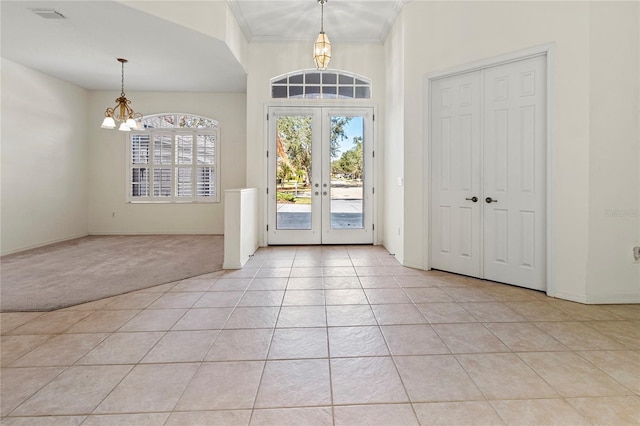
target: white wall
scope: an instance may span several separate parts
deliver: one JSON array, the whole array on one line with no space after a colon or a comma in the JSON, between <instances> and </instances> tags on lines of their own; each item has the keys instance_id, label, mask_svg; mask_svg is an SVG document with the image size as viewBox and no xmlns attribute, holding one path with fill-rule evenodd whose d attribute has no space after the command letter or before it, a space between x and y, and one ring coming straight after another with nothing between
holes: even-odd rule
<instances>
[{"instance_id":1,"label":"white wall","mask_svg":"<svg viewBox=\"0 0 640 426\"><path fill-rule=\"evenodd\" d=\"M132 204L126 202L126 151L128 134L114 130L106 130L99 127L106 107L113 105L118 92L91 92L89 106L89 161L91 165L88 175L90 193L89 198L89 233L94 234L222 234L224 230L224 200L220 203L154 204ZM135 111L147 115L159 113L185 113L203 116L217 120L220 126L220 144L221 195L225 189L244 187L246 172L245 164L246 152L246 98L244 93L182 93L128 92L128 96Z\"/></svg>"},{"instance_id":2,"label":"white wall","mask_svg":"<svg viewBox=\"0 0 640 426\"><path fill-rule=\"evenodd\" d=\"M637 186L637 129L638 21L637 4L618 11L619 3L557 2L410 2L404 8L401 19L396 24L404 34L405 62L405 137L403 167L405 176L404 205L404 265L422 268L428 267L428 254L424 243L429 236L420 232L427 216L423 204L425 192L423 180L428 171L424 167L425 132L423 82L425 75L480 60L552 42L556 44L554 140L552 173L554 177L552 202L555 221L552 250L553 262L550 266L555 285L550 294L572 300L587 302L591 293L610 293L608 274L619 282L613 290L637 298L640 293L636 269L618 255L603 255L604 251L622 254L638 236L638 219L619 220L613 225L599 229L604 218L590 222L590 213L601 212L604 206L619 202L637 209L638 188L622 188L623 180ZM596 105L608 89L611 78L617 79L619 67L626 68L612 90L625 98L620 103L625 113L609 121L612 113L602 114L606 106ZM614 131L616 152L594 160L590 150L598 157L611 139L607 129L617 125L623 126ZM615 172L613 163L628 157L624 164L634 171ZM587 263L602 262L590 271L588 287ZM601 47L607 37L615 41L609 47ZM615 65L609 68L603 61L612 60ZM603 244L602 250L589 247L594 244ZM620 30L617 20L625 16ZM609 7L617 10L602 15ZM615 272L624 263L623 272ZM596 194L599 201L589 201ZM617 195L607 195L614 189ZM634 110L636 116L627 115ZM612 256L619 260L610 262Z\"/></svg>"},{"instance_id":3,"label":"white wall","mask_svg":"<svg viewBox=\"0 0 640 426\"><path fill-rule=\"evenodd\" d=\"M259 188L260 199L259 212L265 212L266 171L265 166L266 139L267 135L265 130L266 120L264 112L265 105L271 102L270 79L279 75L293 71L314 68L312 56L312 41L306 42L276 43L254 43L249 46L249 72L247 80L247 186ZM372 103L378 106L378 113L376 120L378 150L383 149L385 80L385 55L384 46L367 44L347 45L334 43L330 68L360 74L372 79ZM375 184L379 200L383 199L381 184ZM265 230L264 216L260 217L259 230ZM376 229L382 237L382 223L376 223ZM265 245L264 233L260 232L260 244ZM380 200L378 212L379 217L382 203ZM305 100L292 100L301 103ZM362 101L366 104L370 101Z\"/></svg>"},{"instance_id":4,"label":"white wall","mask_svg":"<svg viewBox=\"0 0 640 426\"><path fill-rule=\"evenodd\" d=\"M587 301L597 303L615 302L622 300L640 302L640 263L633 263L632 246L640 246L640 116L639 18L640 8L639 2L609 3L596 2L591 5L590 66L590 182L589 205L589 249L587 285Z\"/></svg>"},{"instance_id":5,"label":"white wall","mask_svg":"<svg viewBox=\"0 0 640 426\"><path fill-rule=\"evenodd\" d=\"M2 191L1 220L1 253L6 254L76 237L88 234L87 219L87 199L88 187L85 179L87 166L87 119L88 93L83 89L2 58L1 64L2 142L1 152L2 156L1 187Z\"/></svg>"},{"instance_id":6,"label":"white wall","mask_svg":"<svg viewBox=\"0 0 640 426\"><path fill-rule=\"evenodd\" d=\"M400 14L385 43L387 88L385 101L387 113L385 117L385 131L384 138L386 145L383 154L384 174L383 178L385 191L383 211L384 227L384 235L383 242L386 249L396 257L400 262L404 262L404 247L403 243L404 225L403 221L404 217L404 186L398 179L404 179L404 169L403 171L405 114L404 103L405 98L404 87L404 66L405 62L404 49L403 15Z\"/></svg>"}]
</instances>

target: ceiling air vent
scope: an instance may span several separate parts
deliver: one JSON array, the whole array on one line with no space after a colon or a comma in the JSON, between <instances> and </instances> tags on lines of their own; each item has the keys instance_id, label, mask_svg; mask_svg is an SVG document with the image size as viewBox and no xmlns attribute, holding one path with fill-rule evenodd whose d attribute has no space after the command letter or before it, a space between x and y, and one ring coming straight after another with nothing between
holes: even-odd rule
<instances>
[{"instance_id":1,"label":"ceiling air vent","mask_svg":"<svg viewBox=\"0 0 640 426\"><path fill-rule=\"evenodd\" d=\"M41 17L47 19L66 19L66 17L60 13L52 9L31 9L32 12Z\"/></svg>"}]
</instances>

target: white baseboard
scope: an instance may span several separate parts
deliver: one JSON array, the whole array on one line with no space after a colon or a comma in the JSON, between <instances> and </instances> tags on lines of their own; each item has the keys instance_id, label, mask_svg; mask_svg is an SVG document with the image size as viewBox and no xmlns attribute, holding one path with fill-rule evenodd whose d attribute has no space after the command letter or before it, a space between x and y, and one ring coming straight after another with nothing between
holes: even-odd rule
<instances>
[{"instance_id":1,"label":"white baseboard","mask_svg":"<svg viewBox=\"0 0 640 426\"><path fill-rule=\"evenodd\" d=\"M42 247L49 245L63 242L79 238L85 237L90 235L85 233L86 234L79 234L42 242L39 243L5 251L0 251L0 255L3 256L18 253L24 251Z\"/></svg>"}]
</instances>

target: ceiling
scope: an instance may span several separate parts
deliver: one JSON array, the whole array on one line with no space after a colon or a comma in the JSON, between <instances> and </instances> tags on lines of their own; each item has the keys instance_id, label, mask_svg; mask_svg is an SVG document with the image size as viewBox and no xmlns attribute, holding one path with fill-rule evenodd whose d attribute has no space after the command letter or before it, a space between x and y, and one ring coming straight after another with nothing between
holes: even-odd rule
<instances>
[{"instance_id":1,"label":"ceiling","mask_svg":"<svg viewBox=\"0 0 640 426\"><path fill-rule=\"evenodd\" d=\"M125 89L139 91L239 92L246 90L246 73L224 42L180 25L175 24L114 1L1 0L0 4L1 22L1 50L2 57L90 90L120 90L120 65L115 59L121 56L130 60L125 66ZM316 0L227 0L248 42L306 40L313 41L320 28L320 7ZM325 6L325 30L334 44L345 43L383 43L405 0L329 0ZM54 9L67 19L45 19L33 13L32 9Z\"/></svg>"}]
</instances>

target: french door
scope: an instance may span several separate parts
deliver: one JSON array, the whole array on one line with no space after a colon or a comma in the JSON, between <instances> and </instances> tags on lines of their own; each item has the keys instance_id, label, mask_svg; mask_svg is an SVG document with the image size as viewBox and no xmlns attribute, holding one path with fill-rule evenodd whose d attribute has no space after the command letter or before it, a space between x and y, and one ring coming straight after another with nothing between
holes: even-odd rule
<instances>
[{"instance_id":1,"label":"french door","mask_svg":"<svg viewBox=\"0 0 640 426\"><path fill-rule=\"evenodd\" d=\"M538 56L480 70L433 80L431 95L431 264L434 268L540 290L546 289L546 214L546 56Z\"/></svg>"},{"instance_id":2,"label":"french door","mask_svg":"<svg viewBox=\"0 0 640 426\"><path fill-rule=\"evenodd\" d=\"M303 107L270 107L268 115L269 140L268 157L268 214L267 239L269 244L373 244L373 108Z\"/></svg>"}]
</instances>

